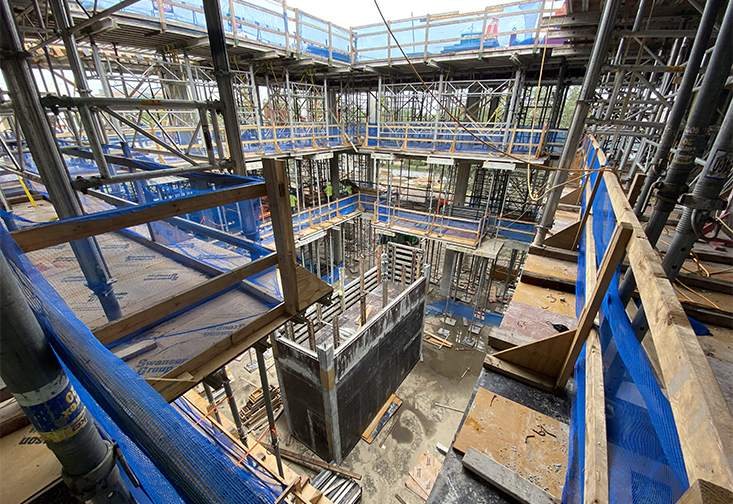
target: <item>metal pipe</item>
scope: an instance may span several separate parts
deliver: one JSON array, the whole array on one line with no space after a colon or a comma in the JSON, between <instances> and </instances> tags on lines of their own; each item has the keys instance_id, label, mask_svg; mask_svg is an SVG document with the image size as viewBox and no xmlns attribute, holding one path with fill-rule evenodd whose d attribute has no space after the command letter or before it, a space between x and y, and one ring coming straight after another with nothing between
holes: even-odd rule
<instances>
[{"instance_id":1,"label":"metal pipe","mask_svg":"<svg viewBox=\"0 0 733 504\"><path fill-rule=\"evenodd\" d=\"M682 203L687 205L676 229L676 233L662 262L662 266L669 279L673 283L681 270L682 266L700 235L703 226L712 220L711 215L714 211L725 208L727 202L719 197L733 170L733 100L729 105L725 118L716 138L707 162L692 193L683 196ZM643 305L635 316L631 326L640 342L649 330Z\"/></svg>"},{"instance_id":2,"label":"metal pipe","mask_svg":"<svg viewBox=\"0 0 733 504\"><path fill-rule=\"evenodd\" d=\"M246 175L246 167L237 115L237 106L234 94L234 85L228 57L220 4L218 0L203 0L203 5L209 37L209 42L217 85L222 106L221 112L223 117L229 152L235 174Z\"/></svg>"},{"instance_id":3,"label":"metal pipe","mask_svg":"<svg viewBox=\"0 0 733 504\"><path fill-rule=\"evenodd\" d=\"M244 430L234 394L231 386L231 382L228 377L225 369L223 367L220 371L224 387L228 402L240 440L247 446L247 434Z\"/></svg>"},{"instance_id":4,"label":"metal pipe","mask_svg":"<svg viewBox=\"0 0 733 504\"><path fill-rule=\"evenodd\" d=\"M67 11L61 0L50 0L50 5L57 26L60 30L70 68L72 72L78 93L83 97L90 97L91 94L77 48L75 37L69 30L72 23ZM93 154L95 162L102 177L107 178L114 174L114 169L109 167L104 157L100 135L101 127L86 104L80 104L77 109L86 133L88 143Z\"/></svg>"},{"instance_id":5,"label":"metal pipe","mask_svg":"<svg viewBox=\"0 0 733 504\"><path fill-rule=\"evenodd\" d=\"M216 419L219 424L221 424L221 419L220 414L216 405L211 387L207 383L203 382L203 386L208 403L210 408L213 407L213 411Z\"/></svg>"},{"instance_id":6,"label":"metal pipe","mask_svg":"<svg viewBox=\"0 0 733 504\"><path fill-rule=\"evenodd\" d=\"M716 19L721 8L726 4L726 0L708 0L706 4L680 86L676 92L673 106L665 124L658 147L648 169L644 185L635 205L634 210L637 217L642 215L648 203L649 197L656 182L664 173L666 169L668 158L691 98L692 92ZM720 47L722 42L719 37L714 47ZM712 65L708 65L708 71L716 69ZM697 96L704 96L700 92Z\"/></svg>"},{"instance_id":7,"label":"metal pipe","mask_svg":"<svg viewBox=\"0 0 733 504\"><path fill-rule=\"evenodd\" d=\"M70 183L67 169L51 131L44 111L40 103L36 86L31 74L26 53L20 41L12 11L8 2L0 2L0 49L5 54L0 60L0 64L14 110L15 117L19 119L35 163L60 219L84 214ZM113 282L95 239L90 238L73 242L71 246L89 287L98 297L106 315L110 321L120 318L122 314L112 286Z\"/></svg>"},{"instance_id":8,"label":"metal pipe","mask_svg":"<svg viewBox=\"0 0 733 504\"><path fill-rule=\"evenodd\" d=\"M563 188L576 153L583 131L585 123L609 47L621 0L607 0L604 6L597 37L594 43L587 70L563 149L553 184L554 188L549 195L541 221L538 225L533 245L542 246L547 233L552 226Z\"/></svg>"},{"instance_id":9,"label":"metal pipe","mask_svg":"<svg viewBox=\"0 0 733 504\"><path fill-rule=\"evenodd\" d=\"M270 392L264 355L260 348L256 347L256 353L262 388L270 431L271 441L275 454L278 468L278 472L281 477L284 477L282 462L279 447L279 440L275 428L275 421Z\"/></svg>"},{"instance_id":10,"label":"metal pipe","mask_svg":"<svg viewBox=\"0 0 733 504\"><path fill-rule=\"evenodd\" d=\"M62 464L62 477L74 495L83 501L91 500L95 503L130 503L135 502L120 476L117 461L115 445L104 440L60 365L28 303L9 264L4 257L0 259L0 375L44 442Z\"/></svg>"},{"instance_id":11,"label":"metal pipe","mask_svg":"<svg viewBox=\"0 0 733 504\"><path fill-rule=\"evenodd\" d=\"M655 245L664 228L670 213L674 210L679 196L687 190L686 182L695 165L695 158L702 154L709 141L710 133L710 124L716 109L716 105L728 77L733 59L733 53L730 49L733 45L733 3L728 5L709 65L704 77L701 87L691 111L676 153L661 187L656 194L657 201L645 231L651 245Z\"/></svg>"}]
</instances>

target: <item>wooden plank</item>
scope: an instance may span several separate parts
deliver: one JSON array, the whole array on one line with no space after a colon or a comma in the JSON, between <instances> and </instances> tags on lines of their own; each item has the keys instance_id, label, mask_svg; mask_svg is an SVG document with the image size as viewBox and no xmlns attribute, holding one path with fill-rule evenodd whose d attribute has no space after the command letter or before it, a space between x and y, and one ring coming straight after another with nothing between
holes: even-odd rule
<instances>
[{"instance_id":1,"label":"wooden plank","mask_svg":"<svg viewBox=\"0 0 733 504\"><path fill-rule=\"evenodd\" d=\"M491 327L488 337L488 345L497 350L504 350L535 341L534 339L522 334L497 327Z\"/></svg>"},{"instance_id":2,"label":"wooden plank","mask_svg":"<svg viewBox=\"0 0 733 504\"><path fill-rule=\"evenodd\" d=\"M96 219L80 221L76 220L55 222L14 231L10 234L24 252L28 252L138 225L198 211L213 207L265 196L265 184L259 183L245 186L239 186L170 201L165 201L141 208L134 208L126 214Z\"/></svg>"},{"instance_id":3,"label":"wooden plank","mask_svg":"<svg viewBox=\"0 0 733 504\"><path fill-rule=\"evenodd\" d=\"M281 303L256 319L200 353L161 377L165 379L176 379L183 375L192 377L185 382L157 382L152 386L169 402L181 395L206 376L225 365L281 325L289 320L290 316L286 314L284 304Z\"/></svg>"},{"instance_id":4,"label":"wooden plank","mask_svg":"<svg viewBox=\"0 0 733 504\"><path fill-rule=\"evenodd\" d=\"M569 440L569 426L556 419L540 413L486 389L479 388L469 409L464 422L455 439L453 446L454 450L464 453L471 447L490 457L498 463L508 467L521 476L531 481L559 500L565 481Z\"/></svg>"},{"instance_id":5,"label":"wooden plank","mask_svg":"<svg viewBox=\"0 0 733 504\"><path fill-rule=\"evenodd\" d=\"M528 369L546 376L558 377L575 336L576 330L570 330L546 338L521 345L495 353L493 357L512 364Z\"/></svg>"},{"instance_id":6,"label":"wooden plank","mask_svg":"<svg viewBox=\"0 0 733 504\"><path fill-rule=\"evenodd\" d=\"M169 297L150 307L123 317L98 328L93 333L102 344L107 345L132 332L152 324L186 307L201 301L251 276L277 264L277 257L272 254L220 275L181 293Z\"/></svg>"},{"instance_id":7,"label":"wooden plank","mask_svg":"<svg viewBox=\"0 0 733 504\"><path fill-rule=\"evenodd\" d=\"M576 222L561 230L549 237L545 239L544 244L551 247L569 250L573 250L573 244L581 224L580 222Z\"/></svg>"},{"instance_id":8,"label":"wooden plank","mask_svg":"<svg viewBox=\"0 0 733 504\"><path fill-rule=\"evenodd\" d=\"M584 503L603 504L609 502L608 458L605 412L605 399L602 351L598 332L593 328L588 337L586 347L585 434Z\"/></svg>"},{"instance_id":9,"label":"wooden plank","mask_svg":"<svg viewBox=\"0 0 733 504\"><path fill-rule=\"evenodd\" d=\"M294 452L285 449L280 446L279 450L282 457L289 460L299 463L302 463L328 470L361 481L362 475L349 470L342 467L326 463L319 459L307 456ZM264 442L259 443L269 451L274 450L272 446Z\"/></svg>"},{"instance_id":10,"label":"wooden plank","mask_svg":"<svg viewBox=\"0 0 733 504\"><path fill-rule=\"evenodd\" d=\"M554 392L556 380L554 377L549 377L494 357L491 355L486 355L484 362L484 367L500 373L527 384L548 392Z\"/></svg>"},{"instance_id":11,"label":"wooden plank","mask_svg":"<svg viewBox=\"0 0 733 504\"><path fill-rule=\"evenodd\" d=\"M632 236L633 230L632 226L625 222L619 222L615 230L603 259L591 296L587 297L570 350L557 378L556 391L561 391L565 386L574 369L574 365L579 355L591 328L616 269L625 252L626 246Z\"/></svg>"},{"instance_id":12,"label":"wooden plank","mask_svg":"<svg viewBox=\"0 0 733 504\"><path fill-rule=\"evenodd\" d=\"M633 180L627 195L627 199L632 207L634 206L643 188L644 183L646 178L646 174L642 173L636 173Z\"/></svg>"},{"instance_id":13,"label":"wooden plank","mask_svg":"<svg viewBox=\"0 0 733 504\"><path fill-rule=\"evenodd\" d=\"M371 444L378 434L381 429L397 411L403 402L393 394L392 395L379 411L373 420L362 434L362 438L368 443ZM392 410L388 417L382 422L380 422L390 409ZM392 408L392 404L396 404L396 407Z\"/></svg>"},{"instance_id":14,"label":"wooden plank","mask_svg":"<svg viewBox=\"0 0 733 504\"><path fill-rule=\"evenodd\" d=\"M296 276L298 284L298 307L302 310L306 308L315 301L331 295L334 289L331 286L303 267L296 264Z\"/></svg>"},{"instance_id":15,"label":"wooden plank","mask_svg":"<svg viewBox=\"0 0 733 504\"><path fill-rule=\"evenodd\" d=\"M492 458L482 453L470 445L462 461L463 466L494 486L513 497L522 504L559 504L560 500L546 492L508 468L498 463Z\"/></svg>"},{"instance_id":16,"label":"wooden plank","mask_svg":"<svg viewBox=\"0 0 733 504\"><path fill-rule=\"evenodd\" d=\"M1 404L0 407L0 438L12 433L23 427L29 425L30 421L25 414L20 406L14 398Z\"/></svg>"},{"instance_id":17,"label":"wooden plank","mask_svg":"<svg viewBox=\"0 0 733 504\"><path fill-rule=\"evenodd\" d=\"M733 491L719 486L704 480L697 479L675 504L730 504L733 500Z\"/></svg>"},{"instance_id":18,"label":"wooden plank","mask_svg":"<svg viewBox=\"0 0 733 504\"><path fill-rule=\"evenodd\" d=\"M576 206L580 204L580 199L583 193L584 187L582 184L580 187L576 188L570 192L560 198L559 203L571 205Z\"/></svg>"},{"instance_id":19,"label":"wooden plank","mask_svg":"<svg viewBox=\"0 0 733 504\"><path fill-rule=\"evenodd\" d=\"M628 256L646 312L649 329L657 351L667 394L676 423L689 480L701 479L733 490L733 418L707 360L655 252L649 243L615 176L608 172L603 175L617 220L629 223L633 226L634 236L628 247Z\"/></svg>"},{"instance_id":20,"label":"wooden plank","mask_svg":"<svg viewBox=\"0 0 733 504\"><path fill-rule=\"evenodd\" d=\"M299 286L296 270L296 251L293 231L291 209L289 201L289 186L285 162L280 160L262 159L266 188L279 268L278 268L284 301L285 309L288 314L295 315L307 306L301 306L298 290Z\"/></svg>"}]
</instances>

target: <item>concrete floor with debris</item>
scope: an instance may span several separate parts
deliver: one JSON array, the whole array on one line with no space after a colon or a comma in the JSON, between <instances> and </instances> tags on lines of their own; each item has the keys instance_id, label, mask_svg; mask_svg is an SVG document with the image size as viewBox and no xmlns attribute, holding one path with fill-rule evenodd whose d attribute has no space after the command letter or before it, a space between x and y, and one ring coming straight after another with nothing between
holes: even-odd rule
<instances>
[{"instance_id":1,"label":"concrete floor with debris","mask_svg":"<svg viewBox=\"0 0 733 504\"><path fill-rule=\"evenodd\" d=\"M460 343L468 334L468 328L459 317L454 327L443 323L439 316L428 316L425 323L428 330L437 331L438 327L450 331L449 341L453 343L452 348L439 348L423 341L423 358L413 369L394 394L404 402L370 445L361 439L341 466L361 474L362 502L368 504L399 502L394 495L399 495L407 504L418 504L425 501L405 486L410 471L424 452L431 452L441 464L444 456L435 449L438 443L447 447L451 444L482 367L485 351L476 348L485 348L491 327L481 326L476 347L471 348ZM232 384L238 407L244 406L250 393L260 386L259 370L251 364L247 370L251 357L246 353L229 364L229 370L234 380ZM282 448L312 457L316 456L289 434L284 414L276 422ZM277 386L277 378L273 358L266 352L269 384ZM289 461L283 461L296 471L314 477L319 471L310 470ZM231 419L229 408L222 404L219 411ZM259 439L266 426L250 434ZM252 361L257 362L253 350Z\"/></svg>"}]
</instances>

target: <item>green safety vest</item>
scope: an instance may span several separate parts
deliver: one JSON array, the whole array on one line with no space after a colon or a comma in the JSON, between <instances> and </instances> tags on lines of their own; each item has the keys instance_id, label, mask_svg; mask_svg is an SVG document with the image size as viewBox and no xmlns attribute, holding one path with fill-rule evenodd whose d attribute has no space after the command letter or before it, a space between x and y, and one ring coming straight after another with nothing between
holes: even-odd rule
<instances>
[{"instance_id":1,"label":"green safety vest","mask_svg":"<svg viewBox=\"0 0 733 504\"><path fill-rule=\"evenodd\" d=\"M333 193L333 190L331 185L329 184L326 189L326 195L329 197L331 197Z\"/></svg>"},{"instance_id":2,"label":"green safety vest","mask_svg":"<svg viewBox=\"0 0 733 504\"><path fill-rule=\"evenodd\" d=\"M291 194L290 197L290 206L294 208L297 204L297 199L295 195Z\"/></svg>"}]
</instances>

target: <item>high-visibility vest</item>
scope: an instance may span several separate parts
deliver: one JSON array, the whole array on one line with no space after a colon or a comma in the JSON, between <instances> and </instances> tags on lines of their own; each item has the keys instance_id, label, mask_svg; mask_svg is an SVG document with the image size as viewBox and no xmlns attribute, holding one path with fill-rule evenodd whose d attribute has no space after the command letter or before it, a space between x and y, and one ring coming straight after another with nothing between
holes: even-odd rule
<instances>
[{"instance_id":1,"label":"high-visibility vest","mask_svg":"<svg viewBox=\"0 0 733 504\"><path fill-rule=\"evenodd\" d=\"M326 195L329 197L331 197L333 193L333 189L331 184L329 184L326 189Z\"/></svg>"},{"instance_id":2,"label":"high-visibility vest","mask_svg":"<svg viewBox=\"0 0 733 504\"><path fill-rule=\"evenodd\" d=\"M293 208L297 206L297 198L294 194L290 194L290 204L291 208Z\"/></svg>"}]
</instances>

